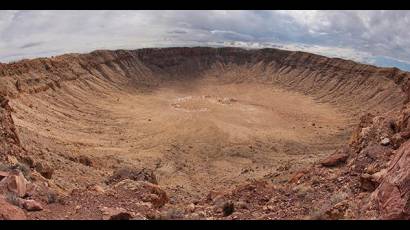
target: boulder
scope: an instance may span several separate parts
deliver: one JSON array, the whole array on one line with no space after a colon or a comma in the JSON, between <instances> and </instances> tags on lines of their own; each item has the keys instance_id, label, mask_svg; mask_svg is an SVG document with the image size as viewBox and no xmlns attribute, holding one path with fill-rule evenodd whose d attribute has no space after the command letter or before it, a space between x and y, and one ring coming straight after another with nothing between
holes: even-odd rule
<instances>
[{"instance_id":1,"label":"boulder","mask_svg":"<svg viewBox=\"0 0 410 230\"><path fill-rule=\"evenodd\" d=\"M337 151L328 157L324 159L320 162L322 166L329 167L333 167L337 166L346 162L349 156L349 153L348 148L344 148L337 150Z\"/></svg>"},{"instance_id":2,"label":"boulder","mask_svg":"<svg viewBox=\"0 0 410 230\"><path fill-rule=\"evenodd\" d=\"M36 162L35 165L35 170L40 173L43 177L47 179L51 179L52 175L54 171L54 169L48 164L44 162Z\"/></svg>"},{"instance_id":3,"label":"boulder","mask_svg":"<svg viewBox=\"0 0 410 230\"><path fill-rule=\"evenodd\" d=\"M28 211L39 211L43 210L43 209L42 205L38 202L34 200L29 200L21 199L21 197L18 201L19 206L23 208Z\"/></svg>"},{"instance_id":4,"label":"boulder","mask_svg":"<svg viewBox=\"0 0 410 230\"><path fill-rule=\"evenodd\" d=\"M25 220L27 219L26 215L22 209L7 202L5 197L0 195L0 220Z\"/></svg>"},{"instance_id":5,"label":"boulder","mask_svg":"<svg viewBox=\"0 0 410 230\"><path fill-rule=\"evenodd\" d=\"M17 170L14 170L8 173L10 174L2 180L0 182L0 191L1 189L4 193L4 190L14 193L17 197L22 197L26 196L27 192L27 186L28 182L27 181L21 172Z\"/></svg>"},{"instance_id":6,"label":"boulder","mask_svg":"<svg viewBox=\"0 0 410 230\"><path fill-rule=\"evenodd\" d=\"M112 208L104 207L99 210L102 212L103 216L103 220L128 220L132 219L132 215L126 210L123 208Z\"/></svg>"},{"instance_id":7,"label":"boulder","mask_svg":"<svg viewBox=\"0 0 410 230\"><path fill-rule=\"evenodd\" d=\"M388 138L383 138L380 143L381 145L386 146L390 144L390 139Z\"/></svg>"}]
</instances>

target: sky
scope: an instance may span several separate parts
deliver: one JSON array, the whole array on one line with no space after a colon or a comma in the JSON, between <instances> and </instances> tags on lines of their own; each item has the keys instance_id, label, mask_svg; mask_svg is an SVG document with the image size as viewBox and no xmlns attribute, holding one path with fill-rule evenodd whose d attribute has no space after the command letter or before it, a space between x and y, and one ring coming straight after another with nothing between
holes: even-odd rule
<instances>
[{"instance_id":1,"label":"sky","mask_svg":"<svg viewBox=\"0 0 410 230\"><path fill-rule=\"evenodd\" d=\"M152 47L197 46L232 46L248 48L264 48L269 47L310 52L331 57L338 57L378 66L397 67L410 72L410 11L223 11L216 11L0 11L0 62L9 62L26 58L45 57L67 53L84 53L99 49L132 49Z\"/></svg>"}]
</instances>

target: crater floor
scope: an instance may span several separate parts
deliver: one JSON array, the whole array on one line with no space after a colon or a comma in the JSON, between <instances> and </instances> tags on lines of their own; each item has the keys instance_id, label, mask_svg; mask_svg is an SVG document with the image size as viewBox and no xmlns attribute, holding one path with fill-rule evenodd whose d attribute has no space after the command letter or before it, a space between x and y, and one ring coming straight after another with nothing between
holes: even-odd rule
<instances>
[{"instance_id":1,"label":"crater floor","mask_svg":"<svg viewBox=\"0 0 410 230\"><path fill-rule=\"evenodd\" d=\"M20 138L24 147L50 161L58 162L60 167L55 170L54 182L63 189L69 189L95 183L101 183L114 169L129 166L153 169L158 178L159 185L166 189L172 200L200 197L215 189L226 188L239 182L263 177L275 180L285 180L295 171L315 161L332 152L348 138L350 125L353 119L330 105L316 102L310 97L273 86L254 83L220 83L215 77L183 82L168 82L155 89L135 90L120 90L111 88L107 85L90 82L96 91L84 90L81 84L70 84L62 88L63 92L48 91L39 93L30 97L20 97L9 102L14 110L13 117L18 129ZM90 157L94 163L92 168L80 165L73 166L69 159L80 154Z\"/></svg>"}]
</instances>

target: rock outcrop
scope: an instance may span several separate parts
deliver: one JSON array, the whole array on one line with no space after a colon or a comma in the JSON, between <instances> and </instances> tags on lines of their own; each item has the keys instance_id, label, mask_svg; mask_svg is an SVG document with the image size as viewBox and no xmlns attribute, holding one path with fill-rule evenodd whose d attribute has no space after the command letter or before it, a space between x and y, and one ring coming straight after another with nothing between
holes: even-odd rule
<instances>
[{"instance_id":1,"label":"rock outcrop","mask_svg":"<svg viewBox=\"0 0 410 230\"><path fill-rule=\"evenodd\" d=\"M24 151L21 147L19 138L16 132L16 129L11 114L11 108L8 103L8 97L1 95L0 91L0 159L5 160L8 155L19 155Z\"/></svg>"},{"instance_id":2,"label":"rock outcrop","mask_svg":"<svg viewBox=\"0 0 410 230\"><path fill-rule=\"evenodd\" d=\"M349 150L346 146L345 148L342 148L331 155L325 159L324 159L320 162L323 166L328 167L338 166L339 165L345 163L349 156Z\"/></svg>"},{"instance_id":3,"label":"rock outcrop","mask_svg":"<svg viewBox=\"0 0 410 230\"><path fill-rule=\"evenodd\" d=\"M382 219L410 219L410 145L410 141L406 141L396 152L387 169L380 176L380 184L372 195L372 201L375 202L376 207Z\"/></svg>"}]
</instances>

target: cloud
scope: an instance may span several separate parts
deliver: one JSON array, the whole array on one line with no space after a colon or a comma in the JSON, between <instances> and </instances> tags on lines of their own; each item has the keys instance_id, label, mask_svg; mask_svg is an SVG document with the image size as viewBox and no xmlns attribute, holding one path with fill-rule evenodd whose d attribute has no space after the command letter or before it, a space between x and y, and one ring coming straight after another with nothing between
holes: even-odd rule
<instances>
[{"instance_id":1,"label":"cloud","mask_svg":"<svg viewBox=\"0 0 410 230\"><path fill-rule=\"evenodd\" d=\"M28 43L21 46L19 48L23 49L37 46L41 45L43 42L30 42L32 43Z\"/></svg>"},{"instance_id":2,"label":"cloud","mask_svg":"<svg viewBox=\"0 0 410 230\"><path fill-rule=\"evenodd\" d=\"M187 31L183 30L171 30L173 31L168 31L169 34L187 34Z\"/></svg>"},{"instance_id":3,"label":"cloud","mask_svg":"<svg viewBox=\"0 0 410 230\"><path fill-rule=\"evenodd\" d=\"M336 56L379 65L395 65L399 62L405 63L410 62L410 29L410 11L0 11L0 61L9 61L24 57L34 57L38 55L53 55L68 52L88 52L95 49L131 49L149 47L204 45L213 45L217 46L233 44L251 48L272 47L301 50L332 56ZM407 66L399 64L402 68Z\"/></svg>"},{"instance_id":4,"label":"cloud","mask_svg":"<svg viewBox=\"0 0 410 230\"><path fill-rule=\"evenodd\" d=\"M244 34L239 33L234 31L216 30L213 30L209 32L216 37L223 38L221 39L228 40L232 40L249 41L254 40L254 37L250 35Z\"/></svg>"}]
</instances>

